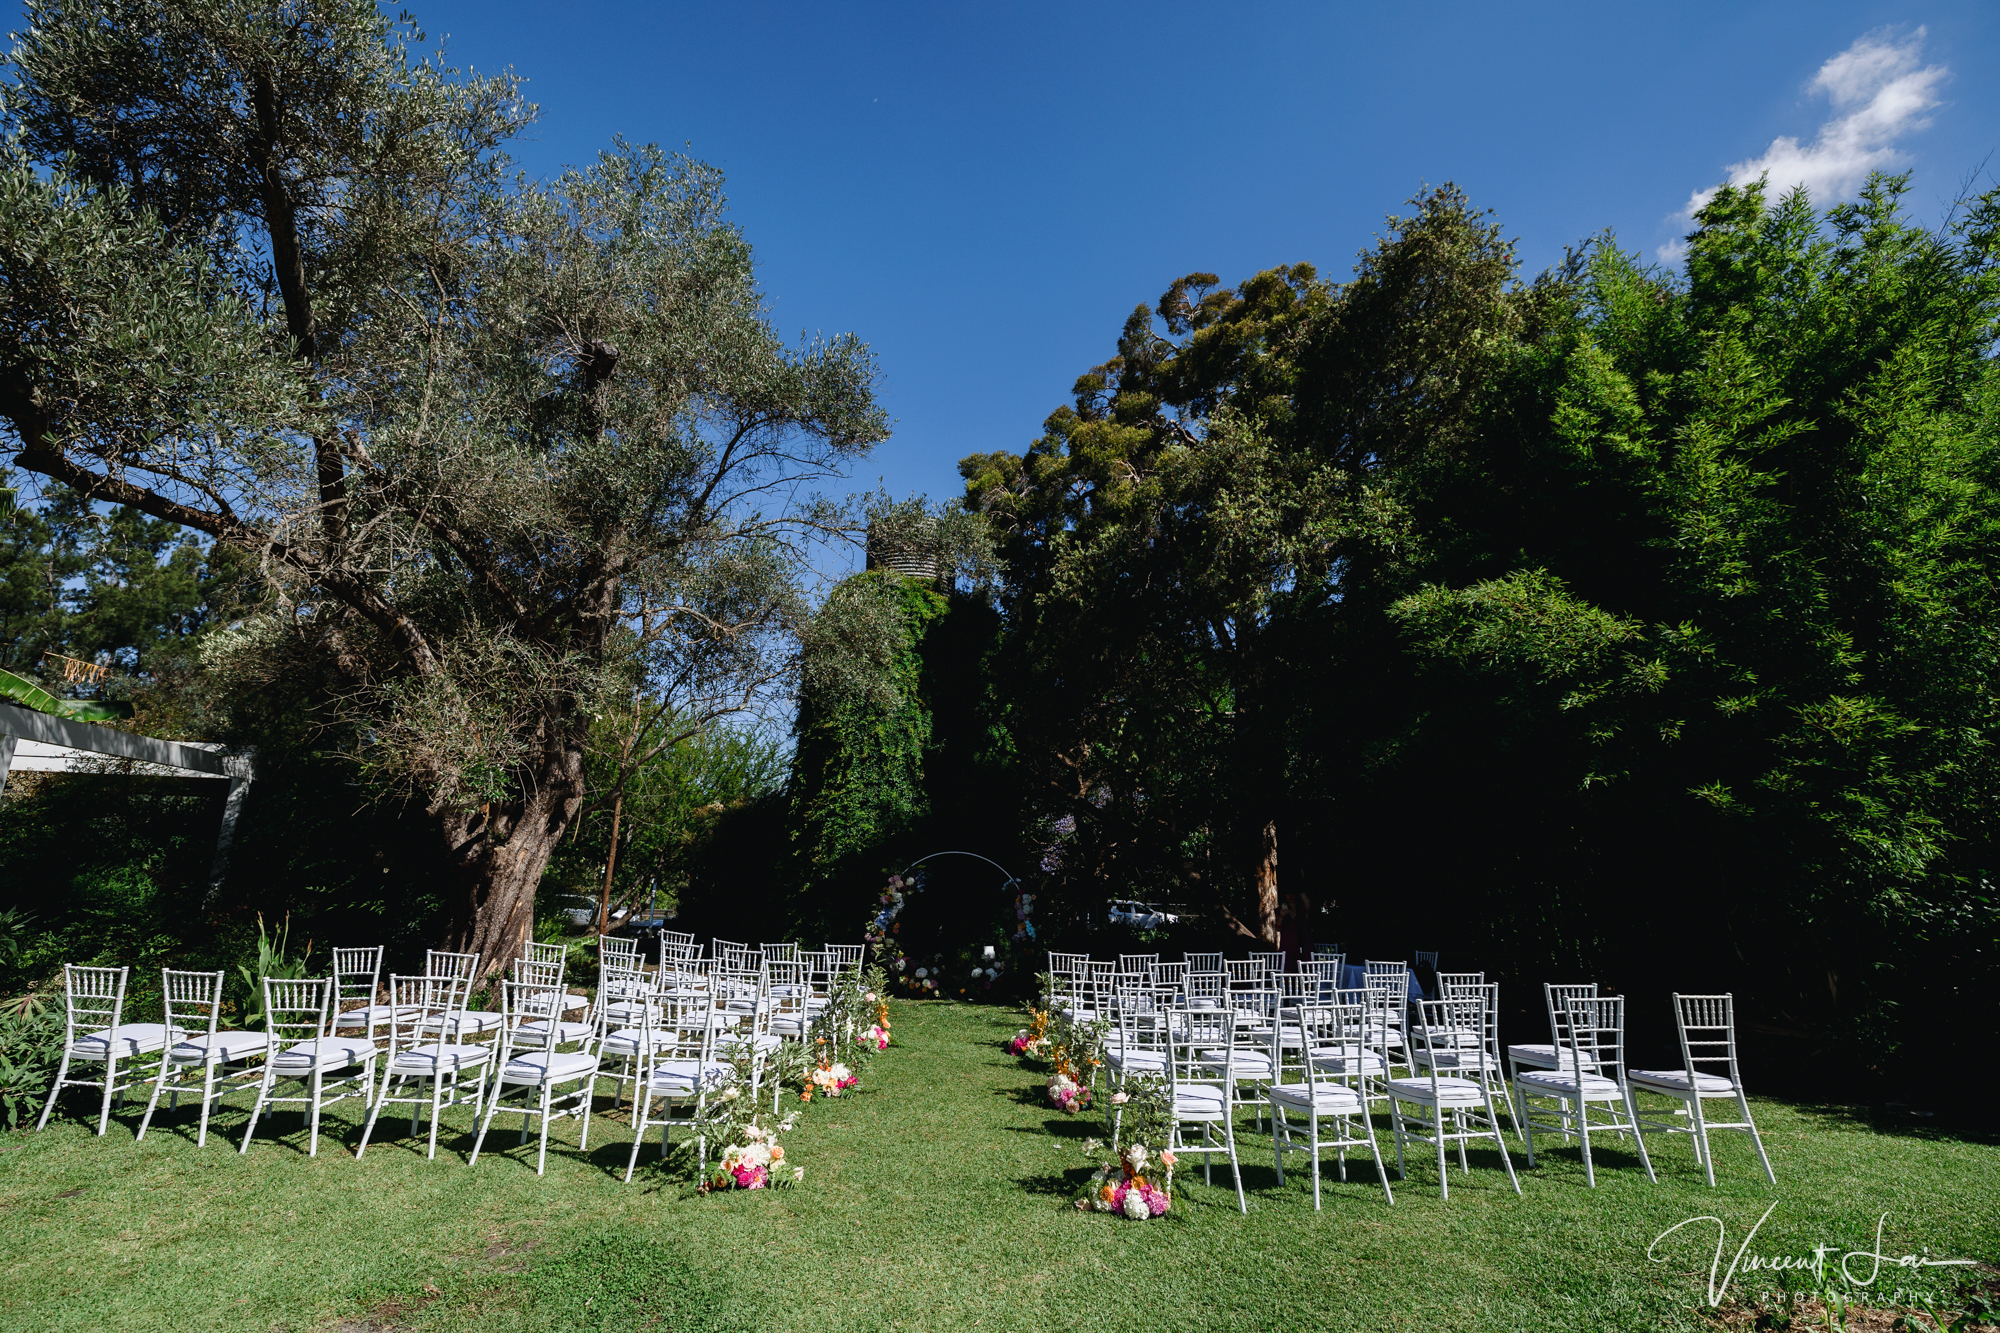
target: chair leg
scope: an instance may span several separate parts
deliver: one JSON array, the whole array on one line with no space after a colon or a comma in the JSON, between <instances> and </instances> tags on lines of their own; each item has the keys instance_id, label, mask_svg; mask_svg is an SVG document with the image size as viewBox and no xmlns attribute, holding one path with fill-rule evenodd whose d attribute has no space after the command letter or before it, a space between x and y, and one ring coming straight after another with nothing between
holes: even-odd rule
<instances>
[{"instance_id":1,"label":"chair leg","mask_svg":"<svg viewBox=\"0 0 2000 1333\"><path fill-rule=\"evenodd\" d=\"M545 1081L542 1087L539 1146L537 1165L537 1176L545 1174L546 1153L549 1130L549 1121L553 1084Z\"/></svg>"},{"instance_id":2,"label":"chair leg","mask_svg":"<svg viewBox=\"0 0 2000 1333\"><path fill-rule=\"evenodd\" d=\"M320 1126L324 1072L316 1068L312 1076L311 1094L311 1107L309 1141L309 1157L315 1157Z\"/></svg>"},{"instance_id":3,"label":"chair leg","mask_svg":"<svg viewBox=\"0 0 2000 1333\"><path fill-rule=\"evenodd\" d=\"M1590 1122L1588 1110L1589 1102L1580 1096L1575 1103L1577 1111L1577 1123L1581 1140L1583 1162L1585 1167L1587 1187L1594 1188L1594 1166L1590 1138Z\"/></svg>"},{"instance_id":4,"label":"chair leg","mask_svg":"<svg viewBox=\"0 0 2000 1333\"><path fill-rule=\"evenodd\" d=\"M504 1090L504 1081L496 1071L494 1092L490 1102L485 1106L483 1115L478 1118L478 1126L474 1146L467 1163L468 1168L476 1163L494 1115L497 1111L497 1104Z\"/></svg>"},{"instance_id":5,"label":"chair leg","mask_svg":"<svg viewBox=\"0 0 2000 1333\"><path fill-rule=\"evenodd\" d=\"M1321 1210L1321 1171L1319 1137L1318 1131L1319 1121L1316 1108L1310 1114L1310 1129L1314 1199L1315 1211Z\"/></svg>"},{"instance_id":6,"label":"chair leg","mask_svg":"<svg viewBox=\"0 0 2000 1333\"><path fill-rule=\"evenodd\" d=\"M1234 1139L1233 1126L1233 1117L1228 1115L1227 1099L1225 1096L1225 1135L1240 1212L1247 1216L1247 1204L1240 1176L1240 1164Z\"/></svg>"},{"instance_id":7,"label":"chair leg","mask_svg":"<svg viewBox=\"0 0 2000 1333\"><path fill-rule=\"evenodd\" d=\"M135 1142L142 1141L150 1125L168 1072L168 1062L163 1051L160 1067L144 1114L135 1138Z\"/></svg>"},{"instance_id":8,"label":"chair leg","mask_svg":"<svg viewBox=\"0 0 2000 1333\"><path fill-rule=\"evenodd\" d=\"M1432 1114L1432 1122L1431 1127L1436 1148L1438 1169L1440 1174L1441 1199L1448 1200L1448 1173L1446 1160L1445 1135L1446 1112L1444 1106L1435 1104L1430 1107Z\"/></svg>"},{"instance_id":9,"label":"chair leg","mask_svg":"<svg viewBox=\"0 0 2000 1333\"><path fill-rule=\"evenodd\" d=\"M1740 1111L1769 1182L1775 1187L1775 1176L1747 1103L1747 1099L1740 1089L1736 1092Z\"/></svg>"},{"instance_id":10,"label":"chair leg","mask_svg":"<svg viewBox=\"0 0 2000 1333\"><path fill-rule=\"evenodd\" d=\"M1528 1169L1534 1169L1533 1140L1533 1111L1525 1093L1521 1093L1517 1085L1516 1092L1520 1094L1519 1104L1526 1113L1523 1119L1517 1122L1517 1128L1521 1129L1526 1152Z\"/></svg>"},{"instance_id":11,"label":"chair leg","mask_svg":"<svg viewBox=\"0 0 2000 1333\"><path fill-rule=\"evenodd\" d=\"M70 1058L66 1040L64 1054L59 1064L58 1074L47 1099L37 1125L37 1132L45 1128L56 1103L60 1090L65 1082Z\"/></svg>"},{"instance_id":12,"label":"chair leg","mask_svg":"<svg viewBox=\"0 0 2000 1333\"><path fill-rule=\"evenodd\" d=\"M217 1095L215 1088L215 1082L220 1069L219 1063L213 1060L205 1061L202 1100L198 1125L197 1148L204 1147L212 1107Z\"/></svg>"},{"instance_id":13,"label":"chair leg","mask_svg":"<svg viewBox=\"0 0 2000 1333\"><path fill-rule=\"evenodd\" d=\"M1696 1095L1689 1100L1694 1121L1695 1135L1706 1174L1707 1184L1712 1187L1716 1184L1712 1154L1712 1147L1707 1136L1705 1118L1702 1109L1700 1096Z\"/></svg>"},{"instance_id":14,"label":"chair leg","mask_svg":"<svg viewBox=\"0 0 2000 1333\"><path fill-rule=\"evenodd\" d=\"M444 1079L442 1070L435 1070L431 1080L433 1088L430 1112L430 1121L427 1160L435 1160L439 1124L441 1101Z\"/></svg>"},{"instance_id":15,"label":"chair leg","mask_svg":"<svg viewBox=\"0 0 2000 1333\"><path fill-rule=\"evenodd\" d=\"M239 1155L245 1153L254 1134L255 1127L261 1113L268 1101L273 1080L274 1070L267 1055L265 1068L247 1125L243 1141L239 1147Z\"/></svg>"},{"instance_id":16,"label":"chair leg","mask_svg":"<svg viewBox=\"0 0 2000 1333\"><path fill-rule=\"evenodd\" d=\"M1487 1108L1493 1136L1517 1196L1521 1194L1519 1182L1511 1161L1511 1157L1501 1136L1497 1119L1489 1091L1487 1103Z\"/></svg>"},{"instance_id":17,"label":"chair leg","mask_svg":"<svg viewBox=\"0 0 2000 1333\"><path fill-rule=\"evenodd\" d=\"M635 1097L634 1134L626 1171L623 1178L623 1183L629 1184L636 1166L636 1162L648 1123L651 1101L650 1097ZM665 1151L663 1126L662 1154Z\"/></svg>"},{"instance_id":18,"label":"chair leg","mask_svg":"<svg viewBox=\"0 0 2000 1333\"><path fill-rule=\"evenodd\" d=\"M364 1130L355 1152L357 1160L361 1159L364 1155L383 1105L387 1102L388 1083L394 1078L394 1073L385 1070L383 1085L380 1093L369 1107L364 1126Z\"/></svg>"},{"instance_id":19,"label":"chair leg","mask_svg":"<svg viewBox=\"0 0 2000 1333\"><path fill-rule=\"evenodd\" d=\"M1398 1180L1407 1179L1405 1156L1405 1143L1406 1133L1401 1114L1399 1101L1393 1095L1389 1098L1398 1165Z\"/></svg>"},{"instance_id":20,"label":"chair leg","mask_svg":"<svg viewBox=\"0 0 2000 1333\"><path fill-rule=\"evenodd\" d=\"M103 1066L103 1094L100 1115L96 1135L101 1137L106 1133L113 1095L117 1057L107 1049L107 1057Z\"/></svg>"},{"instance_id":21,"label":"chair leg","mask_svg":"<svg viewBox=\"0 0 2000 1333\"><path fill-rule=\"evenodd\" d=\"M1657 1184L1657 1176L1651 1164L1637 1117L1635 1101L1629 1086L1622 1089L1627 1123L1630 1127L1636 1148L1649 1177L1651 1183Z\"/></svg>"},{"instance_id":22,"label":"chair leg","mask_svg":"<svg viewBox=\"0 0 2000 1333\"><path fill-rule=\"evenodd\" d=\"M594 1097L595 1074L591 1073L586 1079L582 1091L581 1109L579 1116L581 1123L579 1143L579 1152L586 1152ZM666 1109L670 1113L671 1103Z\"/></svg>"},{"instance_id":23,"label":"chair leg","mask_svg":"<svg viewBox=\"0 0 2000 1333\"><path fill-rule=\"evenodd\" d=\"M1366 1130L1371 1154L1379 1180L1382 1185L1388 1204L1392 1206L1394 1202L1386 1171L1386 1166L1382 1159L1372 1122L1372 1118L1368 1116L1365 1106L1360 1118ZM1343 1160L1343 1179L1345 1178Z\"/></svg>"}]
</instances>

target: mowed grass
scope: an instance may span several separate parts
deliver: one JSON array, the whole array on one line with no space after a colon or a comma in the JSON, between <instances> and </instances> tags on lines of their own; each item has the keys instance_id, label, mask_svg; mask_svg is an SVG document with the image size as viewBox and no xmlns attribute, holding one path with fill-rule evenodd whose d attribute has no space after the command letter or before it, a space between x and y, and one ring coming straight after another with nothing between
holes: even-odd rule
<instances>
[{"instance_id":1,"label":"mowed grass","mask_svg":"<svg viewBox=\"0 0 2000 1333\"><path fill-rule=\"evenodd\" d=\"M568 1122L542 1179L510 1127L469 1170L469 1112L461 1109L434 1162L400 1132L380 1137L357 1163L358 1102L339 1107L316 1159L306 1158L299 1116L285 1114L239 1158L240 1110L218 1117L222 1138L197 1151L186 1113L134 1144L135 1107L100 1141L82 1124L80 1099L44 1133L0 1136L0 1327L29 1330L627 1330L1054 1329L1135 1324L1177 1329L1670 1330L1714 1327L1699 1312L1715 1227L1684 1229L1666 1264L1648 1262L1646 1247L1665 1228L1695 1215L1725 1220L1728 1256L1775 1199L1752 1254L1799 1254L1818 1244L1867 1249L1885 1212L1883 1251L1993 1260L2000 1237L2000 1149L1985 1143L1874 1128L1857 1118L1766 1101L1754 1103L1780 1183L1767 1187L1742 1136L1722 1136L1718 1188L1706 1187L1684 1139L1657 1141L1658 1186L1612 1140L1598 1154L1598 1189L1586 1189L1575 1148L1540 1154L1517 1199L1489 1147L1441 1203L1433 1165L1415 1161L1388 1208L1366 1165L1327 1185L1319 1214L1301 1172L1276 1185L1268 1138L1240 1134L1251 1213L1239 1215L1223 1171L1212 1188L1183 1170L1174 1214L1148 1224L1074 1212L1069 1203L1089 1169L1076 1145L1099 1124L1046 1108L1039 1075L999 1049L1013 1017L994 1010L930 1002L896 1007L897 1046L874 1062L864 1090L807 1108L787 1147L808 1174L801 1188L696 1198L686 1178L664 1176L650 1147L631 1186L620 1185L630 1132L604 1101L585 1156ZM1909 1281L1909 1273L1885 1270L1879 1286ZM1929 1269L1932 1286L1961 1270Z\"/></svg>"}]
</instances>

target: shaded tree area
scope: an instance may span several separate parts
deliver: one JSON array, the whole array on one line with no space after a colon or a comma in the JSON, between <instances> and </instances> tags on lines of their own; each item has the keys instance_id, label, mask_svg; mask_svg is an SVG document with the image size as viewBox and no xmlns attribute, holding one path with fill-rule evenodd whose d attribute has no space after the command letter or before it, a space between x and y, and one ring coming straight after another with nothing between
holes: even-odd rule
<instances>
[{"instance_id":1,"label":"shaded tree area","mask_svg":"<svg viewBox=\"0 0 2000 1333\"><path fill-rule=\"evenodd\" d=\"M1051 919L1091 925L1109 895L1194 902L1208 938L1271 937L1272 880L1323 905L1313 933L1362 957L1433 947L1502 981L1527 1028L1540 980L1586 978L1631 995L1642 1040L1659 1040L1668 990L1734 989L1750 1029L1806 1070L1832 1053L1877 1073L1935 1057L1995 978L1993 592L1996 569L1996 200L1969 200L1935 233L1900 218L1901 179L1876 178L1859 203L1817 213L1804 197L1725 189L1698 218L1685 275L1643 265L1603 238L1528 284L1496 226L1450 188L1428 194L1338 286L1297 265L1230 288L1193 274L1128 320L1113 360L1087 374L1029 451L966 459L967 499L1001 530L1007 634L1000 679L1034 824L1052 831Z\"/></svg>"}]
</instances>

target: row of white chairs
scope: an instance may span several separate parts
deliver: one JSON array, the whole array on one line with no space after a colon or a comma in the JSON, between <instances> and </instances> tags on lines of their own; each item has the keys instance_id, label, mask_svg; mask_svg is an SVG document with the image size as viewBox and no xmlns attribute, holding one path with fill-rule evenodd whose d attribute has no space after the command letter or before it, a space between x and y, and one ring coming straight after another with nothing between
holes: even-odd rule
<instances>
[{"instance_id":1,"label":"row of white chairs","mask_svg":"<svg viewBox=\"0 0 2000 1333\"><path fill-rule=\"evenodd\" d=\"M1623 997L1598 995L1592 985L1544 987L1552 1042L1501 1048L1498 1041L1498 987L1475 973L1438 973L1439 1000L1407 1001L1407 970L1399 964L1369 964L1363 988L1347 989L1328 983L1337 972L1302 962L1300 972L1192 971L1212 964L1209 956L1177 966L1127 959L1107 966L1072 957L1052 960L1051 984L1070 1016L1114 1023L1106 1058L1116 1084L1137 1073L1165 1077L1174 1104L1174 1150L1225 1154L1235 1168L1235 1118L1246 1109L1270 1118L1280 1182L1287 1152L1310 1153L1317 1208L1321 1154L1338 1152L1343 1180L1348 1149L1375 1151L1371 1109L1390 1111L1401 1175L1408 1146L1418 1142L1437 1152L1441 1193L1448 1197L1446 1150L1454 1146L1464 1172L1469 1141L1492 1139L1517 1193L1520 1186L1500 1128L1503 1108L1532 1163L1536 1130L1580 1140L1588 1183L1596 1184L1591 1135L1629 1135L1650 1178L1656 1178L1642 1136L1648 1132L1688 1133L1711 1185L1715 1177L1709 1133L1736 1129L1750 1136L1768 1179L1776 1181L1748 1106L1737 1062L1731 996L1674 995L1683 1069L1626 1070ZM1634 1092L1656 1092L1683 1104L1668 1116L1640 1114ZM1704 1102L1733 1100L1736 1119L1711 1119ZM1187 1143L1182 1127L1201 1127L1201 1143Z\"/></svg>"},{"instance_id":2,"label":"row of white chairs","mask_svg":"<svg viewBox=\"0 0 2000 1333\"><path fill-rule=\"evenodd\" d=\"M537 1174L545 1169L549 1123L570 1114L583 1119L583 1148L598 1075L611 1063L620 1102L629 1084L635 1100L634 1162L648 1126L653 1101L666 1098L668 1120L692 1060L693 1121L717 1078L734 1076L738 1057L747 1058L754 1097L772 1053L782 1040L804 1041L812 1020L830 999L833 966L859 967L861 946L838 946L744 969L746 951L728 951L719 961L680 951L651 974L619 940L602 953L597 998L567 991L561 946L533 946L499 987L499 1011L472 1010L467 1002L479 972L477 955L431 951L423 974L380 979L380 949L336 950L332 976L311 979L263 978L263 1031L223 1029L223 973L163 971L163 1023L122 1022L129 968L65 967L66 1029L62 1063L37 1128L45 1127L64 1088L91 1087L101 1091L97 1133L105 1133L112 1105L150 1074L153 1088L138 1134L143 1139L164 1093L172 1110L184 1094L200 1098L197 1144L204 1145L211 1111L224 1095L254 1086L257 1092L239 1152L246 1151L262 1114L282 1104L297 1103L309 1118L309 1155L316 1154L321 1111L336 1101L359 1096L369 1108L357 1156L365 1152L384 1105L408 1104L413 1136L427 1107L430 1121L429 1155L434 1157L440 1112L470 1102L479 1121L472 1161L501 1109L523 1111L523 1143L533 1119L542 1122ZM100 1079L72 1073L94 1064Z\"/></svg>"}]
</instances>

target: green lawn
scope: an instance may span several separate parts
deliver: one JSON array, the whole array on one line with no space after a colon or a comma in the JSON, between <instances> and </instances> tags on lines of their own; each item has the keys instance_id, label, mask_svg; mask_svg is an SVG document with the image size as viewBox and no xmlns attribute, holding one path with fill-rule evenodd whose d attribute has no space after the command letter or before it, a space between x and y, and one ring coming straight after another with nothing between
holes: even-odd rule
<instances>
[{"instance_id":1,"label":"green lawn","mask_svg":"<svg viewBox=\"0 0 2000 1333\"><path fill-rule=\"evenodd\" d=\"M1441 1204L1433 1168L1414 1165L1391 1210L1363 1167L1314 1214L1302 1175L1276 1187L1267 1140L1242 1135L1251 1212L1241 1217L1221 1175L1214 1189L1184 1171L1173 1215L1143 1225L1068 1208L1086 1168L1073 1146L1096 1125L1043 1107L1039 1076L998 1048L1015 1023L997 1010L928 1002L897 1007L897 1046L873 1063L866 1090L810 1106L787 1146L808 1173L802 1188L699 1198L646 1159L632 1186L618 1184L630 1136L608 1113L598 1116L588 1157L553 1148L546 1178L502 1135L504 1154L465 1167L467 1112L433 1163L405 1138L378 1139L360 1163L347 1150L360 1133L352 1102L310 1160L294 1113L240 1158L226 1139L199 1151L179 1122L135 1145L132 1113L98 1141L70 1114L43 1133L0 1136L0 1327L42 1330L596 1329L1057 1329L1143 1325L1171 1329L1670 1329L1714 1327L1695 1313L1707 1261L1693 1237L1663 1266L1645 1260L1647 1244L1673 1222L1707 1213L1728 1221L1731 1251L1775 1196L1779 1202L1751 1252L1798 1253L1817 1243L1863 1248L1886 1211L1883 1250L1994 1259L2000 1247L2000 1150L1989 1144L1876 1129L1857 1119L1765 1101L1755 1104L1780 1184L1767 1187L1742 1136L1723 1136L1719 1188L1705 1186L1683 1138L1660 1145L1657 1187L1612 1143L1599 1153L1599 1188L1586 1189L1575 1149L1552 1151L1512 1195L1490 1149Z\"/></svg>"}]
</instances>

